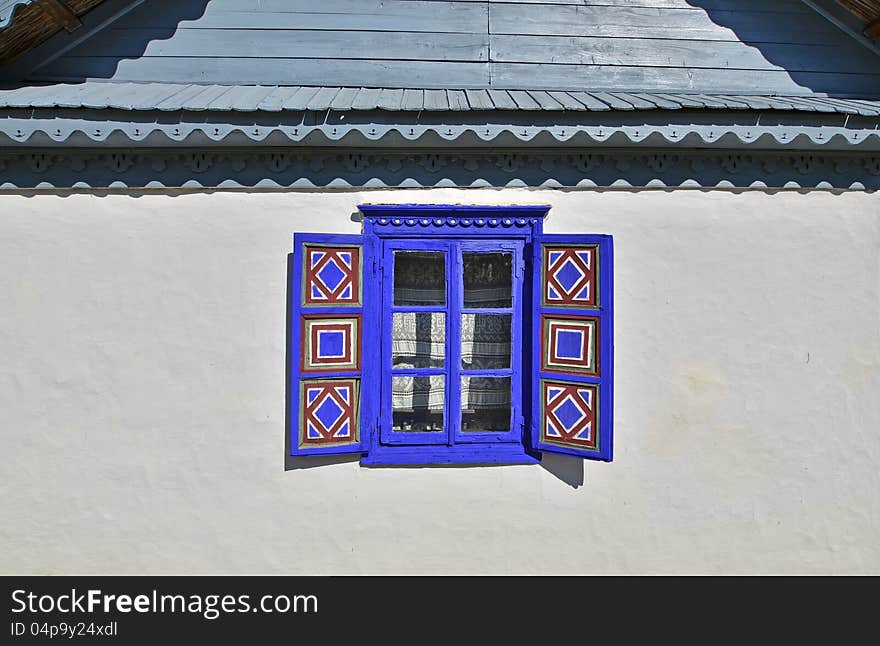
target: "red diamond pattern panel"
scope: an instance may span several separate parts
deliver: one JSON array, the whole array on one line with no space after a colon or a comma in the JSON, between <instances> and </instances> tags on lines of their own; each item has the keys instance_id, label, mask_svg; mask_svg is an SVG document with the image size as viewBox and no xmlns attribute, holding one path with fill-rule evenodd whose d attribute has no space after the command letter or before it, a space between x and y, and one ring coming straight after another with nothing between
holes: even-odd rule
<instances>
[{"instance_id":1,"label":"red diamond pattern panel","mask_svg":"<svg viewBox=\"0 0 880 646\"><path fill-rule=\"evenodd\" d=\"M324 380L302 380L300 391L300 407L302 418L300 422L300 446L311 445L343 445L357 443L359 439L358 414L359 379L326 379Z\"/></svg>"},{"instance_id":2,"label":"red diamond pattern panel","mask_svg":"<svg viewBox=\"0 0 880 646\"><path fill-rule=\"evenodd\" d=\"M333 247L306 245L305 252L305 280L304 305L327 305L340 306L351 305L356 306L361 304L361 266L360 247Z\"/></svg>"},{"instance_id":3,"label":"red diamond pattern panel","mask_svg":"<svg viewBox=\"0 0 880 646\"><path fill-rule=\"evenodd\" d=\"M598 305L596 272L598 250L597 246L557 246L545 245L543 249L543 281L542 298L544 306L573 307L594 307Z\"/></svg>"},{"instance_id":4,"label":"red diamond pattern panel","mask_svg":"<svg viewBox=\"0 0 880 646\"><path fill-rule=\"evenodd\" d=\"M594 385L565 382L547 381L542 380L542 406L541 441L574 448L598 450L598 386Z\"/></svg>"}]
</instances>

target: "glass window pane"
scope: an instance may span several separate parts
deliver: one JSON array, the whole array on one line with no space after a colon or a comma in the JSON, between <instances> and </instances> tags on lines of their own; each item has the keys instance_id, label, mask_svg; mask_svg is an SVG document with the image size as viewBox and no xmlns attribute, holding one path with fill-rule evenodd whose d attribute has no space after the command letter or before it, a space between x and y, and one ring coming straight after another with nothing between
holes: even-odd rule
<instances>
[{"instance_id":1,"label":"glass window pane","mask_svg":"<svg viewBox=\"0 0 880 646\"><path fill-rule=\"evenodd\" d=\"M461 381L461 408L462 412L461 427L464 432L506 432L510 430L511 410L511 381L509 377L474 377L462 376Z\"/></svg>"},{"instance_id":2,"label":"glass window pane","mask_svg":"<svg viewBox=\"0 0 880 646\"><path fill-rule=\"evenodd\" d=\"M393 316L392 329L392 363L395 368L440 368L444 367L445 351L445 313L411 312L395 312Z\"/></svg>"},{"instance_id":3,"label":"glass window pane","mask_svg":"<svg viewBox=\"0 0 880 646\"><path fill-rule=\"evenodd\" d=\"M510 368L511 362L511 314L463 314L461 335L462 339L462 369L499 369Z\"/></svg>"},{"instance_id":4,"label":"glass window pane","mask_svg":"<svg viewBox=\"0 0 880 646\"><path fill-rule=\"evenodd\" d=\"M463 268L464 308L503 308L512 306L512 253L463 253Z\"/></svg>"},{"instance_id":5,"label":"glass window pane","mask_svg":"<svg viewBox=\"0 0 880 646\"><path fill-rule=\"evenodd\" d=\"M441 305L446 304L446 271L445 256L444 252L401 251L394 251L394 305L413 305L420 306Z\"/></svg>"},{"instance_id":6,"label":"glass window pane","mask_svg":"<svg viewBox=\"0 0 880 646\"><path fill-rule=\"evenodd\" d=\"M445 377L441 375L435 376L392 376L392 408L393 414L392 427L394 431L442 431L444 419Z\"/></svg>"}]
</instances>

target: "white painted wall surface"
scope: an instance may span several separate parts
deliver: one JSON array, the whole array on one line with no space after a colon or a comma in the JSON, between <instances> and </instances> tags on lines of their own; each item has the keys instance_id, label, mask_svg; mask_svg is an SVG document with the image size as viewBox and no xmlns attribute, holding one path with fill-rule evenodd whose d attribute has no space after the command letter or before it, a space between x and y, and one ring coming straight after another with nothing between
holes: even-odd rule
<instances>
[{"instance_id":1,"label":"white painted wall surface","mask_svg":"<svg viewBox=\"0 0 880 646\"><path fill-rule=\"evenodd\" d=\"M0 573L880 573L880 197L870 194L655 191L436 190L414 191L87 195L0 195ZM287 472L283 453L286 259L293 231L358 232L349 215L366 202L552 203L547 231L613 233L616 259L616 460L607 464L548 457L548 465L467 468L369 469L350 462Z\"/></svg>"}]
</instances>

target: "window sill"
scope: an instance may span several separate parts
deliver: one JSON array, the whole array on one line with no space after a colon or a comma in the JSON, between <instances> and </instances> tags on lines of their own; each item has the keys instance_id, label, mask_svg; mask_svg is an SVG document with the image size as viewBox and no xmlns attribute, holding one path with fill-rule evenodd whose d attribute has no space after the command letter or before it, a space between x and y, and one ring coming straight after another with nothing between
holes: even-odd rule
<instances>
[{"instance_id":1,"label":"window sill","mask_svg":"<svg viewBox=\"0 0 880 646\"><path fill-rule=\"evenodd\" d=\"M359 463L363 466L388 466L401 465L420 466L443 465L528 464L540 463L540 458L527 452L522 444L516 443L499 444L492 445L420 446L391 446L383 445L372 448L369 454L363 457Z\"/></svg>"}]
</instances>

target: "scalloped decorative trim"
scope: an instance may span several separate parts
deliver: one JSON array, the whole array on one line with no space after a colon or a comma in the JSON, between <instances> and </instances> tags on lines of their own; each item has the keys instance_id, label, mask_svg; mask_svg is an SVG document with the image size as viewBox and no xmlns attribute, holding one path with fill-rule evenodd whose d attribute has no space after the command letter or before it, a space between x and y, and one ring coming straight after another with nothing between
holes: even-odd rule
<instances>
[{"instance_id":1,"label":"scalloped decorative trim","mask_svg":"<svg viewBox=\"0 0 880 646\"><path fill-rule=\"evenodd\" d=\"M337 143L356 144L356 140L366 143L379 143L391 137L398 137L406 143L420 143L433 139L449 142L481 144L507 140L518 143L578 146L648 146L754 148L859 148L880 151L880 128L850 128L834 126L787 126L724 125L708 126L679 125L605 126L599 125L575 126L431 125L302 125L278 126L189 123L156 124L150 123L99 121L88 123L83 120L0 118L0 145L23 144L33 146L67 143L71 138L99 144L120 145L132 144L157 145L184 143L196 146L216 144L231 145L241 142L275 145Z\"/></svg>"},{"instance_id":2,"label":"scalloped decorative trim","mask_svg":"<svg viewBox=\"0 0 880 646\"><path fill-rule=\"evenodd\" d=\"M880 153L791 151L659 150L581 150L529 151L515 150L471 151L441 150L418 153L399 149L338 150L293 148L268 150L224 149L127 149L105 150L72 148L0 152L0 189L75 188L336 187L678 187L880 189ZM446 226L477 226L526 226L529 218L481 217L426 218L375 214L366 216L386 220L385 226L418 227Z\"/></svg>"}]
</instances>

